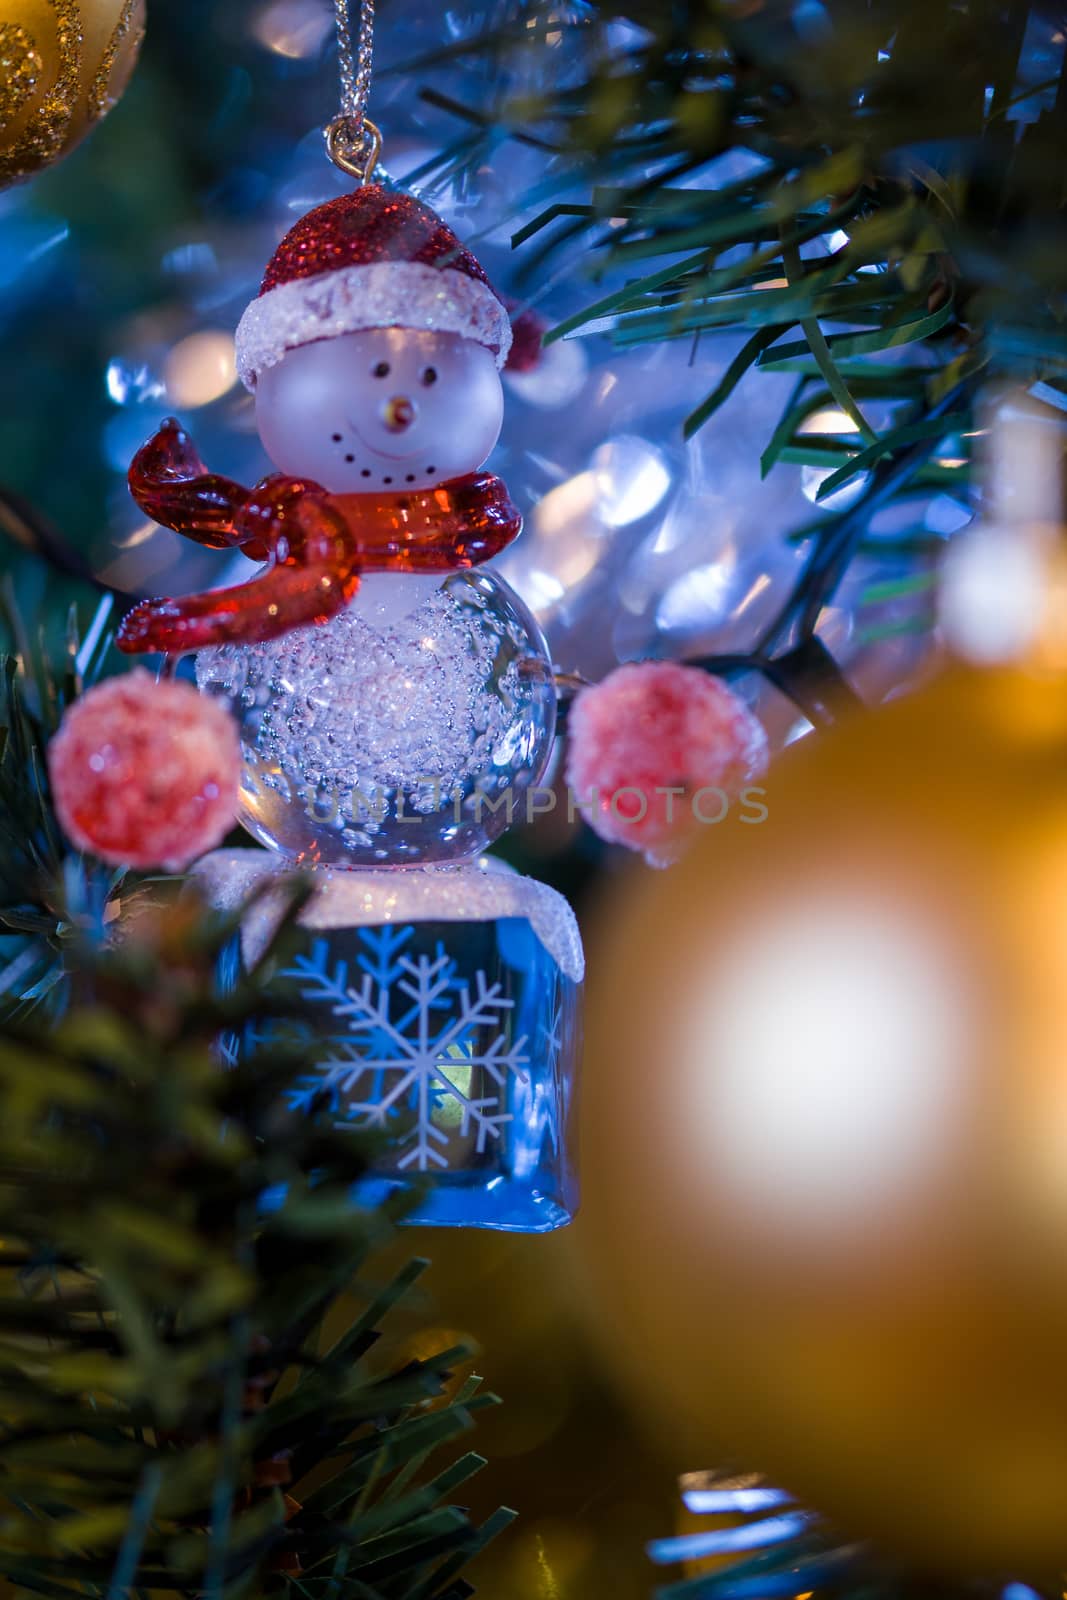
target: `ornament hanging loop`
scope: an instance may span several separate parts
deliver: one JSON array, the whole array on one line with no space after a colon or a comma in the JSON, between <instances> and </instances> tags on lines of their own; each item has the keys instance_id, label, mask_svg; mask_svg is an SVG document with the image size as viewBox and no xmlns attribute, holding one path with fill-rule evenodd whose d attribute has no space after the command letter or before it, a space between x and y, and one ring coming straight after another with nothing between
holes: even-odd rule
<instances>
[{"instance_id":1,"label":"ornament hanging loop","mask_svg":"<svg viewBox=\"0 0 1067 1600\"><path fill-rule=\"evenodd\" d=\"M357 128L355 118L342 112L332 119L323 131L328 156L335 165L363 185L369 183L378 163L382 147L381 130L368 118L363 116Z\"/></svg>"},{"instance_id":2,"label":"ornament hanging loop","mask_svg":"<svg viewBox=\"0 0 1067 1600\"><path fill-rule=\"evenodd\" d=\"M358 32L353 39L352 8L356 0L334 0L340 84L340 111L324 129L327 153L336 166L364 186L370 181L380 156L382 141L380 130L365 114L371 86L375 0L358 0Z\"/></svg>"}]
</instances>

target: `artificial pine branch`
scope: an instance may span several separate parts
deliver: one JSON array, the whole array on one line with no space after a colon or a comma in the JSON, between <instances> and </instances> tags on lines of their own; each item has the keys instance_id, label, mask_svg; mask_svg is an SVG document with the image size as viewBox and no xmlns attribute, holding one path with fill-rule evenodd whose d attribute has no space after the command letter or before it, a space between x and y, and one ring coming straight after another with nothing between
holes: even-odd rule
<instances>
[{"instance_id":1,"label":"artificial pine branch","mask_svg":"<svg viewBox=\"0 0 1067 1600\"><path fill-rule=\"evenodd\" d=\"M780 458L834 466L827 495L878 460L908 456L908 444L930 426L950 448L958 487L966 484L970 419L967 397L990 370L1006 374L1067 411L1067 342L1061 320L1067 284L1067 206L1058 177L1067 112L1066 56L1053 43L1055 16L1009 0L832 0L804 9L782 0L740 6L733 0L642 0L564 7L546 2L514 8L512 31L498 23L464 45L469 55L494 54L503 91L490 119L453 104L450 110L497 141L506 133L539 140L556 154L539 189L542 210L514 234L530 276L552 255L581 244L573 275L589 279L588 304L549 332L548 339L606 332L620 348L730 329L748 335L734 363L687 420L688 434L707 424L749 367L796 373L798 385L763 461L765 472ZM805 418L821 407L836 407L858 430L829 439L804 432ZM541 89L529 88L529 40L548 39ZM1033 29L1044 26L1052 70L1033 82ZM520 39L526 41L526 82L513 84ZM963 403L949 411L938 403L951 390Z\"/></svg>"},{"instance_id":2,"label":"artificial pine branch","mask_svg":"<svg viewBox=\"0 0 1067 1600\"><path fill-rule=\"evenodd\" d=\"M226 996L216 994L214 970L238 925L188 898L139 913L117 946L82 952L79 991L89 997L47 1026L39 1015L8 1023L0 1037L0 1468L0 1573L20 1590L62 1597L152 1591L256 1600L261 1594L330 1596L330 1600L454 1600L473 1591L457 1573L511 1514L478 1528L449 1498L484 1462L472 1452L432 1476L423 1467L432 1452L464 1436L478 1407L494 1402L471 1381L449 1398L460 1348L412 1361L376 1360L380 1320L411 1287L422 1265L416 1262L386 1286L373 1287L373 1263L404 1203L364 1211L352 1196L369 1162L367 1146L322 1117L288 1114L284 1093L299 1065L288 1045L271 1046L223 1071L213 1043L224 1031L253 1025L262 1037L268 1004L259 983L245 978ZM360 1307L350 1331L327 1347L321 1330L344 1295Z\"/></svg>"},{"instance_id":3,"label":"artificial pine branch","mask_svg":"<svg viewBox=\"0 0 1067 1600\"><path fill-rule=\"evenodd\" d=\"M25 627L25 612L11 584L0 595L0 623L10 649L0 680L0 919L7 962L0 983L0 1443L0 1574L17 1592L62 1597L174 1592L231 1600L290 1594L334 1600L460 1600L474 1592L460 1572L512 1516L500 1511L479 1528L449 1498L485 1461L471 1451L433 1475L430 1458L466 1433L478 1409L496 1402L472 1377L456 1391L452 1371L468 1357L461 1348L398 1364L379 1357L380 1322L412 1288L426 1263L412 1262L390 1283L375 1285L372 1264L407 1203L398 1198L368 1212L353 1197L375 1151L364 1138L334 1131L328 1116L288 1112L286 1093L306 1064L267 988L275 945L223 994L215 976L238 933L239 917L220 917L171 882L112 872L70 850L53 817L44 752L64 710L101 671L109 641L101 611L83 640L72 616L58 661ZM237 1033L262 1041L257 1053L224 1070L217 1042ZM343 1304L357 1306L351 1327L329 1347L322 1332ZM298 885L275 942L284 943L303 892Z\"/></svg>"},{"instance_id":4,"label":"artificial pine branch","mask_svg":"<svg viewBox=\"0 0 1067 1600\"><path fill-rule=\"evenodd\" d=\"M474 131L458 141L450 171L481 133L480 155L507 135L538 140L549 155L537 192L516 197L521 279L566 260L571 284L589 284L584 304L548 332L547 340L605 334L621 349L682 339L698 369L706 336L731 332L739 339L732 358L684 423L687 438L707 425L751 370L793 374L793 390L761 455L761 471L789 461L821 469L820 502L865 477L850 509L821 516L789 536L809 546L801 576L751 654L706 657L709 671L764 673L818 721L826 720L825 664L809 650L819 618L858 551L889 551L869 525L890 503L940 490L971 497L976 396L989 382L1007 381L1054 410L1067 413L1067 199L1058 176L1067 117L1067 56L1058 12L1012 0L829 0L805 8L780 0L741 5L734 0L622 0L564 6L537 0L462 43L468 57L493 56L501 94L491 116L454 102L445 107ZM933 552L918 529L897 553L921 562ZM809 425L817 412L839 424L830 435ZM538 39L544 52L539 76L530 61Z\"/></svg>"},{"instance_id":5,"label":"artificial pine branch","mask_svg":"<svg viewBox=\"0 0 1067 1600\"><path fill-rule=\"evenodd\" d=\"M103 940L121 888L131 901L138 891L126 875L88 859L70 847L55 820L48 779L45 749L66 708L102 671L110 639L106 624L111 602L108 597L94 600L96 626L83 642L73 606L68 615L66 632L58 653L30 633L11 573L0 583L0 631L8 650L0 655L0 1014L12 1014L44 1003L55 1014L65 1003L70 982L65 957L71 938Z\"/></svg>"}]
</instances>

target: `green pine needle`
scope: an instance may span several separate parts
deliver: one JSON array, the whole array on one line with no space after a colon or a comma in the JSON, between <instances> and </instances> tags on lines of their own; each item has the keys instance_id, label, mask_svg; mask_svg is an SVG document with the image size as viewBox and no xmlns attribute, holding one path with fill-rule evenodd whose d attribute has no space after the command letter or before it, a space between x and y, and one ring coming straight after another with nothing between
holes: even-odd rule
<instances>
[{"instance_id":1,"label":"green pine needle","mask_svg":"<svg viewBox=\"0 0 1067 1600\"><path fill-rule=\"evenodd\" d=\"M34 1013L6 1023L0 1038L0 1419L4 1514L0 1519L0 1575L27 1591L74 1596L196 1592L224 1599L330 1591L337 1600L441 1600L487 1536L449 1497L486 1463L470 1450L434 1468L432 1458L470 1430L477 1409L496 1402L470 1377L450 1399L455 1373L470 1358L457 1346L412 1362L380 1339L380 1318L395 1311L426 1265L413 1261L383 1287L373 1287L374 1259L393 1230L386 1215L352 1203L374 1149L330 1120L285 1111L284 1091L300 1064L269 1049L227 1071L216 1059L214 1039L227 1028L270 1020L270 998L248 977L225 999L215 996L214 971L235 924L196 902L157 890L158 906L141 910L134 936L108 950L84 945L78 958L76 1000L58 1022ZM327 1344L322 1332L343 1297L358 1304L348 1332ZM277 937L285 945L298 896Z\"/></svg>"}]
</instances>

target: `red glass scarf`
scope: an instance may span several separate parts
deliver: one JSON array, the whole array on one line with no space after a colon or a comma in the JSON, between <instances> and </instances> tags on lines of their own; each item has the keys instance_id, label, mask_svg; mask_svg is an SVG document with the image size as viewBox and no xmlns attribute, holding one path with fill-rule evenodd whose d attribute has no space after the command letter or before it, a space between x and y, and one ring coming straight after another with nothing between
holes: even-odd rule
<instances>
[{"instance_id":1,"label":"red glass scarf","mask_svg":"<svg viewBox=\"0 0 1067 1600\"><path fill-rule=\"evenodd\" d=\"M148 599L134 607L121 624L116 641L125 653L178 652L221 643L249 643L274 638L300 625L325 622L353 598L362 572L388 571L433 573L473 567L502 551L521 531L521 518L501 479L480 472L420 491L332 495L314 482L273 473L250 490L226 478L208 472L184 428L171 418L135 456L128 478L133 497L150 518L212 548L238 548L255 562L270 562L268 571L240 586L173 599Z\"/></svg>"}]
</instances>

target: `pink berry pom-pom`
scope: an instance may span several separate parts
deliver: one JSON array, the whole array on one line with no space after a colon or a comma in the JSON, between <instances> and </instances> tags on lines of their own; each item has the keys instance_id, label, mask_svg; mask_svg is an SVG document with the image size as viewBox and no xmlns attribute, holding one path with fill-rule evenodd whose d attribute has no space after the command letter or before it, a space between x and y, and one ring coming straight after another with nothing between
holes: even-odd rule
<instances>
[{"instance_id":1,"label":"pink berry pom-pom","mask_svg":"<svg viewBox=\"0 0 1067 1600\"><path fill-rule=\"evenodd\" d=\"M74 844L111 864L176 871L219 843L235 820L241 767L240 743L235 723L225 709L182 681L157 681L146 669L139 668L95 686L70 706L48 748L48 765L56 811L63 829Z\"/></svg>"},{"instance_id":2,"label":"pink berry pom-pom","mask_svg":"<svg viewBox=\"0 0 1067 1600\"><path fill-rule=\"evenodd\" d=\"M678 859L698 822L718 820L724 806L767 767L767 743L763 728L741 699L720 680L700 669L669 662L644 662L620 666L597 685L582 691L570 711L567 782L586 820L602 838L642 852L653 866L666 866Z\"/></svg>"}]
</instances>

